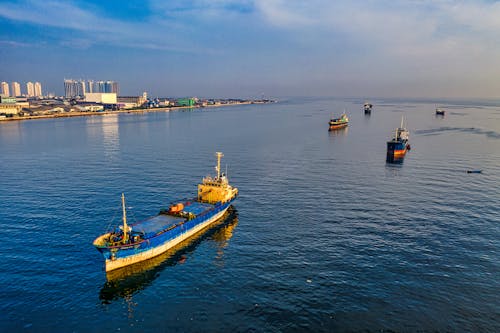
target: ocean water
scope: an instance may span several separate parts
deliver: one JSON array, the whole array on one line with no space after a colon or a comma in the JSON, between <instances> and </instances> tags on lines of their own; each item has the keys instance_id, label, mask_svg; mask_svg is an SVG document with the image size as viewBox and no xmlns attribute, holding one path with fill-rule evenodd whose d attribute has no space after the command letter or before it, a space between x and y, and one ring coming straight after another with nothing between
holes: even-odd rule
<instances>
[{"instance_id":1,"label":"ocean water","mask_svg":"<svg viewBox=\"0 0 500 333\"><path fill-rule=\"evenodd\" d=\"M0 284L0 332L460 332L500 332L500 103L479 101L414 101L373 99L372 115L363 115L363 100L296 98L273 104L222 107L175 111L0 123ZM91 242L111 224L120 222L120 195L124 191L131 222L153 215L174 199L194 195L201 177L214 173L215 150L225 153L222 163L232 183L241 191L230 215L206 233L149 262L106 276L100 255ZM401 165L385 163L386 141L405 116L412 148ZM345 110L350 118L349 128L328 133L328 118ZM444 117L434 116L437 105L447 111ZM469 174L465 171L481 169L481 174Z\"/></svg>"}]
</instances>

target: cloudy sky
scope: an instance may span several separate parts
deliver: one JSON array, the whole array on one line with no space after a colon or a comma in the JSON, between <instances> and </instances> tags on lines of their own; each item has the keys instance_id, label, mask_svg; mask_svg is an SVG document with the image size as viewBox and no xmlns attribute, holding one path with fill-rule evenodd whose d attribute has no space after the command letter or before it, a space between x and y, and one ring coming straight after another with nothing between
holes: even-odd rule
<instances>
[{"instance_id":1,"label":"cloudy sky","mask_svg":"<svg viewBox=\"0 0 500 333\"><path fill-rule=\"evenodd\" d=\"M45 92L63 93L63 78L119 81L122 95L136 95L145 91L157 96L248 97L309 96L500 98L500 1L476 0L409 0L405 1L383 0L240 0L153 0L133 1L111 0L88 1L70 0L1 0L0 8L0 81L41 81Z\"/></svg>"}]
</instances>

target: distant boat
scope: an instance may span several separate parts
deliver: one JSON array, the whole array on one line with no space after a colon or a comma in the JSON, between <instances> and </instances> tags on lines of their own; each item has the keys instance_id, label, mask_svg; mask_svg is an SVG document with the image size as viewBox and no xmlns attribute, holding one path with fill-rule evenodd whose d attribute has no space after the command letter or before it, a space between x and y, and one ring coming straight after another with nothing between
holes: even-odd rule
<instances>
[{"instance_id":1,"label":"distant boat","mask_svg":"<svg viewBox=\"0 0 500 333\"><path fill-rule=\"evenodd\" d=\"M230 185L228 179L220 170L220 160L223 154L217 151L216 177L206 176L198 186L198 196L189 200L181 199L171 204L168 210L164 209L157 215L133 224L128 224L125 206L125 198L122 193L122 209L123 213L122 224L95 239L93 244L105 259L105 271L107 272L158 256L181 242L204 230L222 217L238 194L238 189Z\"/></svg>"},{"instance_id":2,"label":"distant boat","mask_svg":"<svg viewBox=\"0 0 500 333\"><path fill-rule=\"evenodd\" d=\"M343 128L348 126L349 119L348 118L346 114L344 113L338 118L331 118L329 122L329 131L330 131Z\"/></svg>"},{"instance_id":3,"label":"distant boat","mask_svg":"<svg viewBox=\"0 0 500 333\"><path fill-rule=\"evenodd\" d=\"M373 105L371 103L365 102L364 105L364 113L367 114L371 114L372 109Z\"/></svg>"},{"instance_id":4,"label":"distant boat","mask_svg":"<svg viewBox=\"0 0 500 333\"><path fill-rule=\"evenodd\" d=\"M395 162L402 161L406 154L409 149L410 151L409 136L409 132L404 126L404 120L402 116L401 125L397 128L393 137L390 141L387 142L387 154L386 158L387 162Z\"/></svg>"},{"instance_id":5,"label":"distant boat","mask_svg":"<svg viewBox=\"0 0 500 333\"><path fill-rule=\"evenodd\" d=\"M436 115L440 115L444 116L445 114L445 110L438 108L436 108L435 113Z\"/></svg>"},{"instance_id":6,"label":"distant boat","mask_svg":"<svg viewBox=\"0 0 500 333\"><path fill-rule=\"evenodd\" d=\"M471 174L472 173L482 173L482 170L467 170L467 173Z\"/></svg>"}]
</instances>

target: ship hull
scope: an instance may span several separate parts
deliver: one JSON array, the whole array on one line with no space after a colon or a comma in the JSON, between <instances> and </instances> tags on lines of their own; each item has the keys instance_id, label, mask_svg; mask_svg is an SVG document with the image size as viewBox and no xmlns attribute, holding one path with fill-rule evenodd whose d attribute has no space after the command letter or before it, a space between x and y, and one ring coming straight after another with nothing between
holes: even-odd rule
<instances>
[{"instance_id":1,"label":"ship hull","mask_svg":"<svg viewBox=\"0 0 500 333\"><path fill-rule=\"evenodd\" d=\"M145 240L139 244L135 244L112 247L103 247L98 249L105 258L105 271L107 272L130 265L155 257L165 252L176 245L202 231L222 217L229 207L233 200L222 204L216 205L210 210L204 214L182 224L182 225Z\"/></svg>"},{"instance_id":2,"label":"ship hull","mask_svg":"<svg viewBox=\"0 0 500 333\"><path fill-rule=\"evenodd\" d=\"M329 127L329 131L335 130L347 127L348 125L348 123L342 123L338 124L330 124Z\"/></svg>"},{"instance_id":3,"label":"ship hull","mask_svg":"<svg viewBox=\"0 0 500 333\"><path fill-rule=\"evenodd\" d=\"M408 147L407 142L401 141L391 141L387 142L387 156L386 158L387 162L394 162L400 160L404 158L408 150Z\"/></svg>"}]
</instances>

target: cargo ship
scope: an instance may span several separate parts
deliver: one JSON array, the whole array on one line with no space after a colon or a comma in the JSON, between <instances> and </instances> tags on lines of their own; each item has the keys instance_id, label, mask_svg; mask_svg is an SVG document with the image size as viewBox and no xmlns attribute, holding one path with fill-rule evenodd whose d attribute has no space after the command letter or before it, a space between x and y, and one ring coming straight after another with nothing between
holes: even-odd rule
<instances>
[{"instance_id":1,"label":"cargo ship","mask_svg":"<svg viewBox=\"0 0 500 333\"><path fill-rule=\"evenodd\" d=\"M331 118L331 120L329 122L329 131L330 131L342 128L349 126L348 125L349 120L345 113L338 118Z\"/></svg>"},{"instance_id":2,"label":"cargo ship","mask_svg":"<svg viewBox=\"0 0 500 333\"><path fill-rule=\"evenodd\" d=\"M207 241L215 246L216 255L214 259L218 261L222 260L221 257L229 243L234 231L238 224L238 213L232 204L222 217L203 232L198 233L166 251L160 255L150 259L107 272L106 273L106 281L102 287L99 296L100 300L107 302L112 301L117 298L126 298L147 287L165 268L184 263L191 258L191 253L203 242Z\"/></svg>"},{"instance_id":3,"label":"cargo ship","mask_svg":"<svg viewBox=\"0 0 500 333\"><path fill-rule=\"evenodd\" d=\"M371 114L372 109L373 105L371 103L365 102L364 105L364 113L367 114Z\"/></svg>"},{"instance_id":4,"label":"cargo ship","mask_svg":"<svg viewBox=\"0 0 500 333\"><path fill-rule=\"evenodd\" d=\"M404 119L402 118L401 122L401 126L397 128L393 137L390 141L387 142L387 156L386 158L387 162L397 162L402 161L406 154L409 149L410 151L409 136L409 132L403 125Z\"/></svg>"},{"instance_id":5,"label":"cargo ship","mask_svg":"<svg viewBox=\"0 0 500 333\"><path fill-rule=\"evenodd\" d=\"M202 231L221 218L238 195L238 189L230 185L227 176L221 172L220 163L223 154L217 151L216 177L206 176L198 186L197 197L190 199L183 199L172 202L167 209L161 209L159 214L133 224L128 225L124 194L122 194L122 223L94 240L93 244L99 252L103 255L105 270L107 272L158 256L176 245Z\"/></svg>"}]
</instances>

